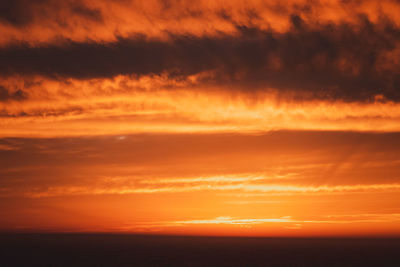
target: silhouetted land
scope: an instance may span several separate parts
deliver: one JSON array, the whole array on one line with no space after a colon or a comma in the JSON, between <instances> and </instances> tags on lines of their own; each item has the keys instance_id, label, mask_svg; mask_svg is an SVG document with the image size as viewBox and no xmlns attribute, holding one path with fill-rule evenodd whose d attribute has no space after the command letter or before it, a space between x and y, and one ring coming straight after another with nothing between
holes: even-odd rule
<instances>
[{"instance_id":1,"label":"silhouetted land","mask_svg":"<svg viewBox=\"0 0 400 267\"><path fill-rule=\"evenodd\" d=\"M400 239L363 239L279 238L210 237L158 236L134 235L99 234L0 234L0 266L400 266Z\"/></svg>"}]
</instances>

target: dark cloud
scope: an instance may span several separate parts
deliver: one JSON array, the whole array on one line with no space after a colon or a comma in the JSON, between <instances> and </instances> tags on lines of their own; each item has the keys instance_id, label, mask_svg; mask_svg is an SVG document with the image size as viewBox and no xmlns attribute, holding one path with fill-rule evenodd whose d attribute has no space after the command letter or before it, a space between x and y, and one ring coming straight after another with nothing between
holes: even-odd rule
<instances>
[{"instance_id":1,"label":"dark cloud","mask_svg":"<svg viewBox=\"0 0 400 267\"><path fill-rule=\"evenodd\" d=\"M2 0L0 3L0 21L17 26L22 26L32 22L33 18L33 11L32 7L39 4L40 4L46 1L42 0Z\"/></svg>"},{"instance_id":2,"label":"dark cloud","mask_svg":"<svg viewBox=\"0 0 400 267\"><path fill-rule=\"evenodd\" d=\"M87 43L65 42L63 44L32 47L22 45L0 49L0 71L3 75L18 74L36 74L59 78L72 77L84 79L98 77L110 77L120 74L129 74L142 75L168 73L173 76L188 75L211 70L217 75L208 82L251 91L269 87L277 88L282 91L292 91L303 97L338 99L349 101L366 101L374 99L377 94L389 100L400 101L400 71L396 65L385 64L385 68L379 68L385 55L394 50L400 42L400 30L385 20L378 24L372 24L366 17L360 16L360 22L357 27L346 24L307 25L298 15L292 15L292 29L284 33L265 31L256 28L238 27L239 34L235 36L224 35L219 37L171 36L170 41L151 40L138 36L127 39L122 38L113 43Z\"/></svg>"},{"instance_id":3,"label":"dark cloud","mask_svg":"<svg viewBox=\"0 0 400 267\"><path fill-rule=\"evenodd\" d=\"M26 93L21 90L18 90L14 92L11 92L4 87L2 86L0 86L0 102L6 102L12 100L16 101L20 101L26 99L27 97Z\"/></svg>"},{"instance_id":4,"label":"dark cloud","mask_svg":"<svg viewBox=\"0 0 400 267\"><path fill-rule=\"evenodd\" d=\"M90 8L81 1L77 0L58 1L56 0L0 0L0 22L17 27L27 26L28 24L32 24L35 19L44 20L51 18L55 18L54 20L58 22L58 24L63 25L65 24L64 19L59 13L66 9L70 11L70 16L75 15L93 21L102 22L102 15L100 11L95 9Z\"/></svg>"},{"instance_id":5,"label":"dark cloud","mask_svg":"<svg viewBox=\"0 0 400 267\"><path fill-rule=\"evenodd\" d=\"M70 6L71 10L73 14L76 14L89 20L101 22L103 21L103 17L100 11L99 10L90 8L79 2L73 2Z\"/></svg>"},{"instance_id":6,"label":"dark cloud","mask_svg":"<svg viewBox=\"0 0 400 267\"><path fill-rule=\"evenodd\" d=\"M9 118L30 117L53 117L71 115L78 115L83 113L83 108L79 107L72 107L68 108L65 108L56 110L54 109L41 109L32 111L28 113L23 111L21 112L11 114L8 112L4 110L0 111L0 118Z\"/></svg>"}]
</instances>

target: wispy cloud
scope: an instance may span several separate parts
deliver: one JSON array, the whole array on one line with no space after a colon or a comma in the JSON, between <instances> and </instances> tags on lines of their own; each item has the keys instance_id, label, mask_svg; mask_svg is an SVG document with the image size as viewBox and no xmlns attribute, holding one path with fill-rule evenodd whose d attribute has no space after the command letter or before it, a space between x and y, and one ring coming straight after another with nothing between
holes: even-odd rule
<instances>
[{"instance_id":1,"label":"wispy cloud","mask_svg":"<svg viewBox=\"0 0 400 267\"><path fill-rule=\"evenodd\" d=\"M288 222L292 222L292 220L288 217L277 218L261 219L236 219L229 217L218 217L214 219L204 220L197 220L179 221L172 222L175 224L225 224L246 225L257 224L270 223L277 223Z\"/></svg>"},{"instance_id":2,"label":"wispy cloud","mask_svg":"<svg viewBox=\"0 0 400 267\"><path fill-rule=\"evenodd\" d=\"M295 227L292 229L300 229L303 224L315 223L318 224L337 224L362 223L374 223L387 222L400 221L400 214L396 213L389 213L387 214L384 213L380 214L353 214L352 216L340 215L325 216L330 219L320 220L322 219L314 220L307 220L295 219L290 216L286 216L278 218L249 219L240 219L229 217L219 217L212 219L193 220L181 221L176 221L170 223L172 224L184 225L187 224L226 224L249 225L255 224L276 223L295 223L291 226L285 226L288 227Z\"/></svg>"},{"instance_id":3,"label":"wispy cloud","mask_svg":"<svg viewBox=\"0 0 400 267\"><path fill-rule=\"evenodd\" d=\"M1 130L0 136L27 136L46 137L92 135L117 135L143 133L180 133L211 132L260 133L278 129L303 130L374 131L387 132L400 131L400 109L398 103L378 100L365 103L323 100L312 100L302 101L294 100L288 95L280 95L279 90L272 88L254 95L241 92L234 92L215 86L203 90L191 82L170 81L164 77L143 77L139 79L122 76L114 79L97 79L89 81L70 80L58 82L39 79L31 82L31 87L23 90L30 91L28 99L22 103L13 101L0 103L0 125L8 125ZM19 79L6 80L9 87L18 87ZM168 85L174 89L167 89Z\"/></svg>"},{"instance_id":4,"label":"wispy cloud","mask_svg":"<svg viewBox=\"0 0 400 267\"><path fill-rule=\"evenodd\" d=\"M30 188L29 191L22 194L28 197L38 198L45 197L80 195L105 195L114 194L118 195L133 194L177 193L182 192L205 191L215 191L226 192L233 191L237 193L249 193L247 192L263 193L267 195L282 195L305 194L313 195L314 194L361 193L400 191L400 184L364 184L352 185L308 186L280 184L248 184L233 182L223 185L203 182L195 184L173 185L158 184L151 187L138 185L134 186L115 186L109 185L101 187L95 186L52 186L44 189L36 188Z\"/></svg>"}]
</instances>

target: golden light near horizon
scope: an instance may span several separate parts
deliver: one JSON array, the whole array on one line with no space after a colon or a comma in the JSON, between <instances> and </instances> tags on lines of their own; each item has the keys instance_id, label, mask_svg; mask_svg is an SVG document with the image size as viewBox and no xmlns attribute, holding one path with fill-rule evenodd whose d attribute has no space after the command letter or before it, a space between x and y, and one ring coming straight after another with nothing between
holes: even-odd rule
<instances>
[{"instance_id":1,"label":"golden light near horizon","mask_svg":"<svg viewBox=\"0 0 400 267\"><path fill-rule=\"evenodd\" d=\"M23 232L108 232L197 235L269 236L400 236L400 63L400 26L398 1L285 1L197 1L192 3L176 1L59 1L28 2L20 0L0 5L0 131L0 230Z\"/></svg>"}]
</instances>

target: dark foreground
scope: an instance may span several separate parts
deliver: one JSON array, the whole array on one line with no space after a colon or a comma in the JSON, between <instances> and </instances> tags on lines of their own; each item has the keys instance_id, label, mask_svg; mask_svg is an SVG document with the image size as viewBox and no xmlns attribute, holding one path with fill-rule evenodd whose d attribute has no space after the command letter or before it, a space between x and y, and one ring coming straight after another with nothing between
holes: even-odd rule
<instances>
[{"instance_id":1,"label":"dark foreground","mask_svg":"<svg viewBox=\"0 0 400 267\"><path fill-rule=\"evenodd\" d=\"M211 237L143 236L134 235L90 234L0 234L0 266L400 266L400 239L329 239L253 238Z\"/></svg>"}]
</instances>

